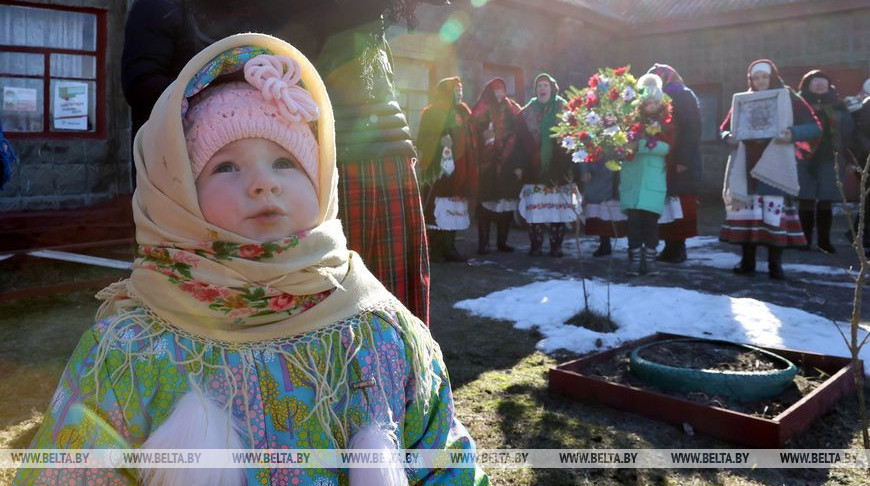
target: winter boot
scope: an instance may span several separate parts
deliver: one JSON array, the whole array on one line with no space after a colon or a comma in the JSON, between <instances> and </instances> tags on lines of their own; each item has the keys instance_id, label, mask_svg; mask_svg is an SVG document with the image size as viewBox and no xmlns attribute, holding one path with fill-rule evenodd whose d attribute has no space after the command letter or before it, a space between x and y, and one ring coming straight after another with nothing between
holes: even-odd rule
<instances>
[{"instance_id":1,"label":"winter boot","mask_svg":"<svg viewBox=\"0 0 870 486\"><path fill-rule=\"evenodd\" d=\"M665 240L665 245L662 251L657 255L657 261L670 262L673 257L674 259L675 251L675 247L671 240Z\"/></svg>"},{"instance_id":2,"label":"winter boot","mask_svg":"<svg viewBox=\"0 0 870 486\"><path fill-rule=\"evenodd\" d=\"M456 231L445 231L445 244L444 246L445 250L444 257L446 261L451 262L465 263L469 260L457 250L455 246L455 241Z\"/></svg>"},{"instance_id":3,"label":"winter boot","mask_svg":"<svg viewBox=\"0 0 870 486\"><path fill-rule=\"evenodd\" d=\"M477 254L484 255L489 253L489 242L491 225L491 221L489 213L486 209L480 207L478 213L478 247Z\"/></svg>"},{"instance_id":4,"label":"winter boot","mask_svg":"<svg viewBox=\"0 0 870 486\"><path fill-rule=\"evenodd\" d=\"M669 263L681 263L687 260L686 251L685 240L666 240L665 247L656 260Z\"/></svg>"},{"instance_id":5,"label":"winter boot","mask_svg":"<svg viewBox=\"0 0 870 486\"><path fill-rule=\"evenodd\" d=\"M530 223L528 229L530 244L529 256L542 256L542 252L544 225L537 223Z\"/></svg>"},{"instance_id":6,"label":"winter boot","mask_svg":"<svg viewBox=\"0 0 870 486\"><path fill-rule=\"evenodd\" d=\"M803 232L807 241L805 246L798 248L802 251L809 251L812 247L813 233L813 229L815 225L815 208L811 209L801 209L798 213Z\"/></svg>"},{"instance_id":7,"label":"winter boot","mask_svg":"<svg viewBox=\"0 0 870 486\"><path fill-rule=\"evenodd\" d=\"M782 257L783 249L778 247L768 247L768 268L769 278L776 280L785 280L785 276L783 270L781 261Z\"/></svg>"},{"instance_id":8,"label":"winter boot","mask_svg":"<svg viewBox=\"0 0 870 486\"><path fill-rule=\"evenodd\" d=\"M657 267L656 260L656 256L657 252L655 247L644 247L642 251L643 252L642 259L641 269L641 273L647 275L656 275L659 273Z\"/></svg>"},{"instance_id":9,"label":"winter boot","mask_svg":"<svg viewBox=\"0 0 870 486\"><path fill-rule=\"evenodd\" d=\"M817 219L818 231L818 243L817 245L820 250L826 253L832 254L836 252L835 247L832 245L830 237L833 216L831 207L824 208L820 207L818 211Z\"/></svg>"},{"instance_id":10,"label":"winter boot","mask_svg":"<svg viewBox=\"0 0 870 486\"><path fill-rule=\"evenodd\" d=\"M642 248L638 247L639 248L628 248L628 265L626 271L626 275L631 276L636 276L640 275L641 271L641 254Z\"/></svg>"},{"instance_id":11,"label":"winter boot","mask_svg":"<svg viewBox=\"0 0 870 486\"><path fill-rule=\"evenodd\" d=\"M751 274L755 272L756 266L756 245L752 244L742 244L742 257L740 263L732 269L735 274Z\"/></svg>"},{"instance_id":12,"label":"winter boot","mask_svg":"<svg viewBox=\"0 0 870 486\"><path fill-rule=\"evenodd\" d=\"M592 257L598 257L610 255L612 252L611 238L606 236L599 236L599 245L597 249L593 252Z\"/></svg>"},{"instance_id":13,"label":"winter boot","mask_svg":"<svg viewBox=\"0 0 870 486\"><path fill-rule=\"evenodd\" d=\"M564 256L564 254L561 249L566 229L565 224L561 223L552 223L550 229L550 235L549 239L550 247L549 255L553 257L560 258Z\"/></svg>"},{"instance_id":14,"label":"winter boot","mask_svg":"<svg viewBox=\"0 0 870 486\"><path fill-rule=\"evenodd\" d=\"M427 236L429 247L429 261L435 263L440 263L445 261L444 252L444 231L432 229L427 229Z\"/></svg>"},{"instance_id":15,"label":"winter boot","mask_svg":"<svg viewBox=\"0 0 870 486\"><path fill-rule=\"evenodd\" d=\"M513 252L514 248L507 244L508 235L513 216L513 212L507 212L500 214L496 217L497 231L497 250L501 252Z\"/></svg>"}]
</instances>

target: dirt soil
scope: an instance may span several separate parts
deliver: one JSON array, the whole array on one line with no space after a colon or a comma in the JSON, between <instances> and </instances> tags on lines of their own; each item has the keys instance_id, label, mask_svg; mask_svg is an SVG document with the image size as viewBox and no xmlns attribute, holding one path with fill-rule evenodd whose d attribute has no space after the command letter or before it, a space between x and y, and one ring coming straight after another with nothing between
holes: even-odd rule
<instances>
[{"instance_id":1,"label":"dirt soil","mask_svg":"<svg viewBox=\"0 0 870 486\"><path fill-rule=\"evenodd\" d=\"M674 341L658 343L645 348L638 353L639 357L655 363L680 368L703 370L743 372L763 372L786 368L785 362L776 360L767 355L748 348L732 344L724 343L697 341Z\"/></svg>"},{"instance_id":2,"label":"dirt soil","mask_svg":"<svg viewBox=\"0 0 870 486\"><path fill-rule=\"evenodd\" d=\"M631 373L629 359L630 349L614 354L613 359L593 364L580 370L581 374L611 382L653 391L708 406L713 406L760 417L772 418L784 411L823 384L830 377L814 369L799 369L794 381L782 394L768 399L750 402L740 401L717 395L711 395L701 392L679 392L664 390L651 386ZM734 363L728 363L729 369L739 371L760 370L752 364L755 357L769 359L763 354L751 352L741 352L737 346L727 350L728 354L738 356L742 359ZM639 353L644 359L671 365L675 365L666 359L668 352L656 352L657 348L672 349L683 343L670 343L666 346L655 346L647 348L651 353ZM694 360L688 357L680 361L686 364L695 364L695 366L683 366L698 369L712 369L702 368L696 365L706 362L716 363L709 358L716 355L724 347L718 346L707 346L708 353L701 353L702 359ZM771 366L763 369L775 369Z\"/></svg>"}]
</instances>

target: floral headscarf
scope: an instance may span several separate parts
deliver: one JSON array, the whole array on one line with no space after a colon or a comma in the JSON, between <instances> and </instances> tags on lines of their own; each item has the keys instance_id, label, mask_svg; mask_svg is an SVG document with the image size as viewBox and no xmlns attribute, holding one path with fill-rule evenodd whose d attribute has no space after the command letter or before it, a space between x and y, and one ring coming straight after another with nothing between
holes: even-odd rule
<instances>
[{"instance_id":1,"label":"floral headscarf","mask_svg":"<svg viewBox=\"0 0 870 486\"><path fill-rule=\"evenodd\" d=\"M250 342L290 337L314 330L359 313L371 304L393 298L365 268L357 255L348 251L337 213L337 178L332 110L324 85L313 65L297 50L281 40L263 34L240 34L220 40L195 56L158 100L150 118L136 136L134 151L138 182L132 203L141 257L136 260L130 279L114 284L97 296L105 300L98 318L125 312L132 318L143 307L149 316L200 338L232 342ZM182 115L186 93L191 85L206 89L208 77L201 73L215 70L214 59L231 60L219 63L232 71L245 63L226 53L245 52L246 45L296 60L302 68L301 82L311 94L321 113L315 128L319 146L319 224L310 231L267 243L254 241L211 224L202 218L182 127Z\"/></svg>"}]
</instances>

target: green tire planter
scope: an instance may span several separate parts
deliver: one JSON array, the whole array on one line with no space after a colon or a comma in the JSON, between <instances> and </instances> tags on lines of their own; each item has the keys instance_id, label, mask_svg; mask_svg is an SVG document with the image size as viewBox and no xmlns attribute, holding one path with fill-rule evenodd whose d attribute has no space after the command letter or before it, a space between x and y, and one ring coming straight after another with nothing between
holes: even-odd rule
<instances>
[{"instance_id":1,"label":"green tire planter","mask_svg":"<svg viewBox=\"0 0 870 486\"><path fill-rule=\"evenodd\" d=\"M788 360L776 354L754 346L738 344L724 341L697 339L673 339L653 342L634 349L630 354L630 371L639 378L648 384L663 390L683 392L702 392L712 395L724 396L742 401L755 401L779 395L792 383L798 368ZM675 342L693 342L717 344L743 348L766 356L777 362L782 363L782 367L771 371L755 372L723 371L683 368L665 365L641 358L639 354L643 349Z\"/></svg>"}]
</instances>

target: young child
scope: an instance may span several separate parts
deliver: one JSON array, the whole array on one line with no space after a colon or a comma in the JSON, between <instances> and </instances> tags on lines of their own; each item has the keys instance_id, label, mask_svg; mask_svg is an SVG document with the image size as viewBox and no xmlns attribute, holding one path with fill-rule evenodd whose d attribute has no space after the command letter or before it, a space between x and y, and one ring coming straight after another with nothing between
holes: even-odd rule
<instances>
[{"instance_id":1,"label":"young child","mask_svg":"<svg viewBox=\"0 0 870 486\"><path fill-rule=\"evenodd\" d=\"M289 44L263 34L242 34L223 39L196 55L163 94L134 142L138 180L133 202L140 253L130 278L103 290L98 322L80 339L31 448L130 448L271 449L402 448L474 450L474 443L455 415L451 389L439 348L425 327L372 276L356 254L347 250L338 215L333 114L323 83L310 62ZM20 469L16 484L115 484L194 485L489 484L478 468L410 469L251 468L247 469L157 469L136 471L105 469Z\"/></svg>"},{"instance_id":2,"label":"young child","mask_svg":"<svg viewBox=\"0 0 870 486\"><path fill-rule=\"evenodd\" d=\"M621 208L627 215L628 247L628 265L626 273L633 276L656 273L656 250L658 243L658 220L664 209L666 197L666 158L672 144L671 111L662 89L662 80L656 74L646 74L636 81L639 92L636 109L639 120L631 129L629 136L637 145L633 160L624 163L620 174L619 197Z\"/></svg>"}]
</instances>

